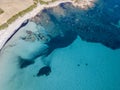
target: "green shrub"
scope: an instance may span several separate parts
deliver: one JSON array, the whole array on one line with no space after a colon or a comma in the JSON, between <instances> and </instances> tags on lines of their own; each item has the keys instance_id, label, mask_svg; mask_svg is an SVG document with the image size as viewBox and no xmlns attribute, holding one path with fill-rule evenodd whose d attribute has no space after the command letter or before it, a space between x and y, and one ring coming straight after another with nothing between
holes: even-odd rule
<instances>
[{"instance_id":1,"label":"green shrub","mask_svg":"<svg viewBox=\"0 0 120 90\"><path fill-rule=\"evenodd\" d=\"M29 12L35 8L36 6L37 8L37 3L32 5L31 6L24 10L15 15L13 15L9 20L8 18L7 23L5 23L0 26L0 30L8 27L8 25L15 21L17 19L18 19L19 16L22 16L28 12ZM0 13L1 11L3 9L0 9ZM36 1L38 0L34 0Z\"/></svg>"},{"instance_id":2,"label":"green shrub","mask_svg":"<svg viewBox=\"0 0 120 90\"><path fill-rule=\"evenodd\" d=\"M16 20L19 16L19 14L17 14L13 16L9 19L8 19L7 23L10 24Z\"/></svg>"},{"instance_id":3,"label":"green shrub","mask_svg":"<svg viewBox=\"0 0 120 90\"><path fill-rule=\"evenodd\" d=\"M38 0L33 0L35 5L36 4L38 3Z\"/></svg>"},{"instance_id":4,"label":"green shrub","mask_svg":"<svg viewBox=\"0 0 120 90\"><path fill-rule=\"evenodd\" d=\"M0 14L4 13L4 12L0 7Z\"/></svg>"},{"instance_id":5,"label":"green shrub","mask_svg":"<svg viewBox=\"0 0 120 90\"><path fill-rule=\"evenodd\" d=\"M40 4L49 4L49 2L45 2L41 0L39 0Z\"/></svg>"},{"instance_id":6,"label":"green shrub","mask_svg":"<svg viewBox=\"0 0 120 90\"><path fill-rule=\"evenodd\" d=\"M36 6L37 8L37 4L33 4L35 5L32 5L26 9L18 13L21 17L22 16L28 12L32 11Z\"/></svg>"},{"instance_id":7,"label":"green shrub","mask_svg":"<svg viewBox=\"0 0 120 90\"><path fill-rule=\"evenodd\" d=\"M0 30L4 29L8 27L8 25L9 24L5 23L0 26Z\"/></svg>"},{"instance_id":8,"label":"green shrub","mask_svg":"<svg viewBox=\"0 0 120 90\"><path fill-rule=\"evenodd\" d=\"M55 2L57 0L52 0L52 2Z\"/></svg>"}]
</instances>

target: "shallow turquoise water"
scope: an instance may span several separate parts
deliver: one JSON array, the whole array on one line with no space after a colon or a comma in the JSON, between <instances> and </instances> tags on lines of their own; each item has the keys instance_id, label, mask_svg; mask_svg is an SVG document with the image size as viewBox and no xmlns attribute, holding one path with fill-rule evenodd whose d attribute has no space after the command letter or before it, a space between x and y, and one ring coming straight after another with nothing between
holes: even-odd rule
<instances>
[{"instance_id":1,"label":"shallow turquoise water","mask_svg":"<svg viewBox=\"0 0 120 90\"><path fill-rule=\"evenodd\" d=\"M2 49L0 53L0 90L120 90L120 69L119 71L120 65L120 38L119 33L120 35L120 29L113 26L110 22L117 23L119 16L114 16L112 19L110 15L106 16L110 13L107 7L113 7L106 4L106 6L101 7L86 11L76 8L69 3L63 4L56 7L61 9L65 12L63 16L59 13L59 14L52 8L45 9L37 15L37 19L30 19L26 25L26 26L20 28L18 32L10 39ZM118 15L119 10L115 12L116 15ZM44 68L47 66L50 67L50 71L48 68ZM101 1L100 5L104 4ZM103 13L98 10L100 10L104 12ZM116 7L118 8L114 10L116 10L120 7ZM109 17L109 19L105 18ZM104 11L105 9L106 13ZM40 75L37 74L40 73ZM113 4L114 5L117 3Z\"/></svg>"},{"instance_id":2,"label":"shallow turquoise water","mask_svg":"<svg viewBox=\"0 0 120 90\"><path fill-rule=\"evenodd\" d=\"M33 90L33 89L37 90L41 89L42 90L69 90L67 89L74 90L72 89L79 90L91 90L89 89L96 90L107 90L105 89L114 90L119 90L120 88L119 86L120 80L119 76L120 72L119 70L120 66L119 57L120 59L120 50L112 50L100 44L90 43L83 41L82 41L80 37L76 37L78 38L69 46L65 48L60 49L56 49L53 53L46 58L46 61L49 61L52 71L49 76L33 77L41 67L44 66L43 62L41 62L42 58L39 58L37 59L35 64L33 65L31 65L22 71L18 69L19 71L20 72L15 71L17 72L17 76L10 82L10 86L8 85L11 90L17 90L15 89L21 90Z\"/></svg>"}]
</instances>

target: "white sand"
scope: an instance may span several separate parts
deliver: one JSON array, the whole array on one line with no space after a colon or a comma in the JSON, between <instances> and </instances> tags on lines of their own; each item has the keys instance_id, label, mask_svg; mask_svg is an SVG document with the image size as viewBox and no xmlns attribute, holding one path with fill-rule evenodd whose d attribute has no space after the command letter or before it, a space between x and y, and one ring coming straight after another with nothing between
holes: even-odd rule
<instances>
[{"instance_id":1,"label":"white sand","mask_svg":"<svg viewBox=\"0 0 120 90\"><path fill-rule=\"evenodd\" d=\"M77 3L73 1L75 0L58 0L58 1L51 3L48 4L50 5L42 5L38 4L36 8L30 12L26 14L22 17L19 17L16 21L9 25L9 27L5 29L0 31L0 50L6 41L14 32L25 20L33 17L43 9L46 7L47 8L48 7L52 7L56 6L61 3L66 2L71 2L74 4L72 5L79 6L81 9L83 5L84 6L83 9L87 9L86 8L94 6L93 3L97 1L97 0L88 0L90 1L86 0L83 0L83 2L79 2ZM90 2L92 1L92 3Z\"/></svg>"},{"instance_id":2,"label":"white sand","mask_svg":"<svg viewBox=\"0 0 120 90\"><path fill-rule=\"evenodd\" d=\"M71 2L71 0L59 0L53 3L48 4L50 5L42 5L38 4L36 8L30 12L26 14L22 17L19 17L16 21L9 25L9 27L5 29L0 31L0 50L6 41L14 32L25 20L33 17L43 9L43 8L48 7L52 7L56 6L61 3L66 2Z\"/></svg>"}]
</instances>

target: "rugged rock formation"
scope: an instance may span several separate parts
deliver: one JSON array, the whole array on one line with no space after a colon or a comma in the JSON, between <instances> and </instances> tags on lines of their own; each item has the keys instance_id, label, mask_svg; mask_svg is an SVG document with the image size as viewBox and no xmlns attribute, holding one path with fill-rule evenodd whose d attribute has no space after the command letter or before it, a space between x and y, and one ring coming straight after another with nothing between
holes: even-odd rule
<instances>
[{"instance_id":1,"label":"rugged rock formation","mask_svg":"<svg viewBox=\"0 0 120 90\"><path fill-rule=\"evenodd\" d=\"M51 35L51 37L65 36L65 33L68 31L72 31L77 32L78 35L84 40L89 42L100 43L112 49L116 49L120 48L120 28L116 28L115 26L111 25L111 22L118 22L118 18L120 18L118 9L120 9L120 7L118 7L114 8L115 5L119 3L115 2L112 6L111 4L109 7L113 6L112 10L113 10L112 12L115 12L115 16L112 15L110 10L108 10L110 9L105 7L107 6L108 8L109 3L107 3L102 1L98 3L95 4L97 5L93 8L87 9L89 10L84 10L78 7L73 6L71 3L61 4L60 5L53 8L47 8L45 9L37 15L31 20L34 22L38 25L40 25L44 27L47 32Z\"/></svg>"}]
</instances>

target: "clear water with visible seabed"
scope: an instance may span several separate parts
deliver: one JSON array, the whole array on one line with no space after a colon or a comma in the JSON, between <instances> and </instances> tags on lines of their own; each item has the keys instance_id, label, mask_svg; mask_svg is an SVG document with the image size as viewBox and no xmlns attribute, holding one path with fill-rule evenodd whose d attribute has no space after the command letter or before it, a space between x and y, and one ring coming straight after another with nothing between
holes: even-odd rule
<instances>
[{"instance_id":1,"label":"clear water with visible seabed","mask_svg":"<svg viewBox=\"0 0 120 90\"><path fill-rule=\"evenodd\" d=\"M8 40L0 52L0 90L120 90L120 69L119 71L120 65L120 32L119 23L120 17L119 15L120 11L120 7L119 0L113 1L115 0L99 0L99 2L95 3L96 6L91 9L85 10L75 7L70 3L63 3L55 7L49 8L44 9L33 18L29 19L26 25L20 27L18 31Z\"/></svg>"}]
</instances>

